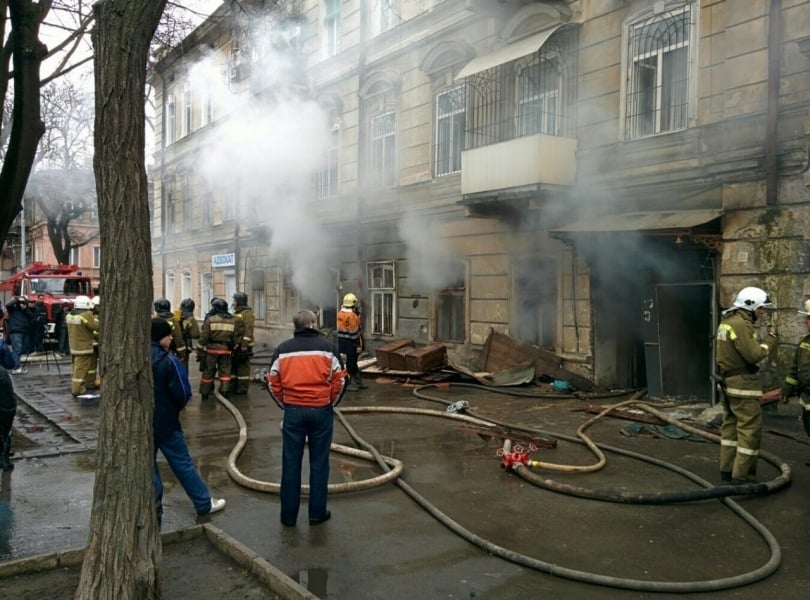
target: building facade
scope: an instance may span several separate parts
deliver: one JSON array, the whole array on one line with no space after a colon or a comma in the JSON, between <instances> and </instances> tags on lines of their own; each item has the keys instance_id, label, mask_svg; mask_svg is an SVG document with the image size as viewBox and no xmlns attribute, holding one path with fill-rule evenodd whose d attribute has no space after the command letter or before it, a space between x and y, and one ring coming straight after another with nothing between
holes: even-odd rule
<instances>
[{"instance_id":1,"label":"building facade","mask_svg":"<svg viewBox=\"0 0 810 600\"><path fill-rule=\"evenodd\" d=\"M779 353L783 363L801 334L794 310L808 297L808 137L810 118L810 2L794 0L573 0L569 1L487 0L301 0L281 3L257 1L223 5L179 47L161 57L153 73L159 140L152 170L155 294L173 302L192 296L203 308L211 297L246 291L257 314L257 338L268 345L289 334L292 316L300 307L317 308L326 327L332 326L343 293L354 292L362 301L365 334L370 348L404 336L421 343L440 342L462 357L475 357L493 329L560 355L567 367L608 388L647 388L653 397L711 397L714 337L720 311L741 287L755 284L768 290L778 307L772 318L784 342Z\"/></svg>"}]
</instances>

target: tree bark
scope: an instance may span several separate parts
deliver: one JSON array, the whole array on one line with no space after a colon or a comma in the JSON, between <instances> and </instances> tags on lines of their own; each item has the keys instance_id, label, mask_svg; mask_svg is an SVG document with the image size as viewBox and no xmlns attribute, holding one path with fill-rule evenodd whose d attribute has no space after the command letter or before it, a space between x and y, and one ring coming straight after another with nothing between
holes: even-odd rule
<instances>
[{"instance_id":1,"label":"tree bark","mask_svg":"<svg viewBox=\"0 0 810 600\"><path fill-rule=\"evenodd\" d=\"M145 164L145 83L149 44L167 0L101 0L94 5L96 25L92 35L95 54L95 148L94 167L98 197L102 252L101 277L102 308L100 333L102 392L96 474L89 538L75 599L145 600L160 597L159 567L161 551L152 480L153 458L152 418L154 409L149 330L152 289L151 245Z\"/></svg>"}]
</instances>

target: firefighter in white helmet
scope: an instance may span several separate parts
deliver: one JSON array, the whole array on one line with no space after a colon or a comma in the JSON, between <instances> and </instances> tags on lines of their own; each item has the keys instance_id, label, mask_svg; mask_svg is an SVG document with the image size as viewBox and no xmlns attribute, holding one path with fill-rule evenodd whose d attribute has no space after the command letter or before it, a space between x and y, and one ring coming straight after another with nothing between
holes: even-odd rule
<instances>
[{"instance_id":1,"label":"firefighter in white helmet","mask_svg":"<svg viewBox=\"0 0 810 600\"><path fill-rule=\"evenodd\" d=\"M754 483L762 435L762 415L760 405L762 390L757 365L775 349L777 340L775 333L770 332L761 340L758 331L758 320L762 319L767 309L774 307L766 292L758 287L746 287L738 293L732 306L723 312L723 318L717 331L716 358L717 367L723 398L724 416L721 428L721 448L720 463L721 479L737 484Z\"/></svg>"},{"instance_id":2,"label":"firefighter in white helmet","mask_svg":"<svg viewBox=\"0 0 810 600\"><path fill-rule=\"evenodd\" d=\"M806 433L810 436L810 300L805 300L802 309L797 312L803 319L808 332L799 343L796 349L793 361L784 383L782 390L781 401L786 404L791 397L798 396L802 409L802 421ZM810 467L810 459L804 463Z\"/></svg>"},{"instance_id":3,"label":"firefighter in white helmet","mask_svg":"<svg viewBox=\"0 0 810 600\"><path fill-rule=\"evenodd\" d=\"M359 374L358 357L363 345L358 300L355 294L347 293L343 299L341 308L337 316L337 333L339 353L346 356L346 368L350 378L350 382L354 383L355 387L348 386L346 390L357 390L366 388Z\"/></svg>"},{"instance_id":4,"label":"firefighter in white helmet","mask_svg":"<svg viewBox=\"0 0 810 600\"><path fill-rule=\"evenodd\" d=\"M76 297L74 301L74 308L66 317L66 321L70 348L72 367L71 390L74 397L85 393L96 385L97 359L96 348L98 341L99 322L93 312L93 303L89 297L81 295Z\"/></svg>"}]
</instances>

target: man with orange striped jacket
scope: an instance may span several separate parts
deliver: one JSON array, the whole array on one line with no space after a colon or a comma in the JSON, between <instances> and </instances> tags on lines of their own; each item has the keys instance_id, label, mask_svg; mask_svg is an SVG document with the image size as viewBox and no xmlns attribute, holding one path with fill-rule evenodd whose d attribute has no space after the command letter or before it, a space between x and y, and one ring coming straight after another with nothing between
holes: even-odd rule
<instances>
[{"instance_id":1,"label":"man with orange striped jacket","mask_svg":"<svg viewBox=\"0 0 810 600\"><path fill-rule=\"evenodd\" d=\"M329 455L333 429L333 409L341 400L345 390L347 375L336 347L318 333L316 316L312 311L302 310L292 319L295 329L293 338L282 342L275 351L267 378L269 392L274 400L284 411L282 429L282 473L280 493L282 525L295 526L300 506L301 476L304 447L308 444L310 467L308 515L310 526L326 522L332 516L327 507L329 471Z\"/></svg>"}]
</instances>

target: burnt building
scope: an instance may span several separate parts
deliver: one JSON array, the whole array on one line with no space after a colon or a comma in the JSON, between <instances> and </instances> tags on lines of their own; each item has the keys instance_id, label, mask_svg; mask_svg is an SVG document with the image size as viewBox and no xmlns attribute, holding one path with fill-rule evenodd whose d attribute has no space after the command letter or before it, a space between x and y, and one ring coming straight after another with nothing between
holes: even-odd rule
<instances>
[{"instance_id":1,"label":"burnt building","mask_svg":"<svg viewBox=\"0 0 810 600\"><path fill-rule=\"evenodd\" d=\"M652 397L711 397L714 335L720 313L741 286L756 285L768 290L778 307L772 318L785 342L779 353L784 362L801 330L794 311L807 296L810 98L810 12L807 2L783 0L575 0L571 1L487 0L300 0L280 3L256 1L224 4L179 47L161 57L154 72L159 140L153 163L155 289L175 304L188 295L205 305L208 297L246 290L257 313L258 338L269 341L288 335L293 312L315 306L328 328L344 292L354 292L362 301L365 334L370 348L401 338L444 343L453 354L475 356L492 330L558 354L567 368L605 387L647 387ZM204 63L209 79L198 77Z\"/></svg>"}]
</instances>

